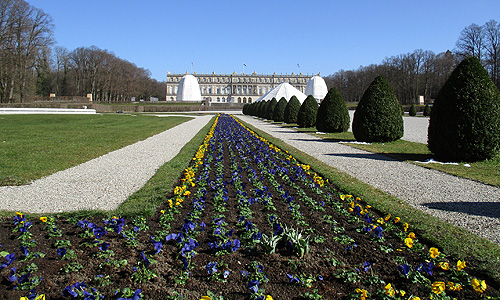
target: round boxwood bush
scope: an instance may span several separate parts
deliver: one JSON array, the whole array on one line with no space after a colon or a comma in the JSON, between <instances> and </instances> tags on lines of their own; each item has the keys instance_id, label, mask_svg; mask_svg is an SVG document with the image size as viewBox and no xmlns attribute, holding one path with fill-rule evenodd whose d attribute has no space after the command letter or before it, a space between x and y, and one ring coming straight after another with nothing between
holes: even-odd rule
<instances>
[{"instance_id":1,"label":"round boxwood bush","mask_svg":"<svg viewBox=\"0 0 500 300\"><path fill-rule=\"evenodd\" d=\"M284 97L282 97L276 106L274 110L273 116L273 120L276 122L282 122L284 121L284 117L285 109L288 103Z\"/></svg>"},{"instance_id":2,"label":"round boxwood bush","mask_svg":"<svg viewBox=\"0 0 500 300\"><path fill-rule=\"evenodd\" d=\"M297 96L292 96L287 105L285 109L284 120L284 122L289 124L292 123L296 123L299 110L301 106L300 101L295 97Z\"/></svg>"},{"instance_id":3,"label":"round boxwood bush","mask_svg":"<svg viewBox=\"0 0 500 300\"><path fill-rule=\"evenodd\" d=\"M266 119L271 120L273 119L274 111L275 107L277 106L277 102L276 98L272 98L268 105L266 113Z\"/></svg>"},{"instance_id":4,"label":"round boxwood bush","mask_svg":"<svg viewBox=\"0 0 500 300\"><path fill-rule=\"evenodd\" d=\"M364 142L387 142L399 139L403 136L404 130L403 121L401 113L401 106L398 102L392 88L383 76L377 76L364 93L360 101L354 114L352 129L354 135L357 141Z\"/></svg>"},{"instance_id":5,"label":"round boxwood bush","mask_svg":"<svg viewBox=\"0 0 500 300\"><path fill-rule=\"evenodd\" d=\"M427 104L424 109L423 115L428 117L429 115L430 117L431 111L431 106Z\"/></svg>"},{"instance_id":6,"label":"round boxwood bush","mask_svg":"<svg viewBox=\"0 0 500 300\"><path fill-rule=\"evenodd\" d=\"M455 69L438 93L431 111L428 132L428 148L440 159L458 161L475 161L488 159L494 157L500 150L500 94L497 88L477 58L470 57L463 60Z\"/></svg>"},{"instance_id":7,"label":"round boxwood bush","mask_svg":"<svg viewBox=\"0 0 500 300\"><path fill-rule=\"evenodd\" d=\"M344 100L336 88L331 88L328 92L324 99L319 106L316 121L316 127L318 131L325 132L346 132L349 128L350 122L350 118L347 106Z\"/></svg>"},{"instance_id":8,"label":"round boxwood bush","mask_svg":"<svg viewBox=\"0 0 500 300\"><path fill-rule=\"evenodd\" d=\"M417 113L416 108L414 104L412 104L409 109L409 116L416 116Z\"/></svg>"},{"instance_id":9,"label":"round boxwood bush","mask_svg":"<svg viewBox=\"0 0 500 300\"><path fill-rule=\"evenodd\" d=\"M299 127L303 128L314 127L316 124L316 120L318 108L318 104L315 98L311 95L309 95L304 101L301 106L297 117L297 123Z\"/></svg>"}]
</instances>

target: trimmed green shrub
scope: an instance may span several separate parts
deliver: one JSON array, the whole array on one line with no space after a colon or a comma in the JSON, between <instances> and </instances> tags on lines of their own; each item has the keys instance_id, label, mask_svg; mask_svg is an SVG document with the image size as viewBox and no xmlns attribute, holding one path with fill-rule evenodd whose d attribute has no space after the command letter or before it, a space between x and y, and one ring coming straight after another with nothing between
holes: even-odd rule
<instances>
[{"instance_id":1,"label":"trimmed green shrub","mask_svg":"<svg viewBox=\"0 0 500 300\"><path fill-rule=\"evenodd\" d=\"M297 117L297 123L299 127L303 128L314 127L316 124L316 120L318 108L318 104L315 98L311 95L309 95L304 101L301 106Z\"/></svg>"},{"instance_id":2,"label":"trimmed green shrub","mask_svg":"<svg viewBox=\"0 0 500 300\"><path fill-rule=\"evenodd\" d=\"M431 112L431 106L427 104L424 109L423 115L426 116L430 116Z\"/></svg>"},{"instance_id":3,"label":"trimmed green shrub","mask_svg":"<svg viewBox=\"0 0 500 300\"><path fill-rule=\"evenodd\" d=\"M267 101L263 100L259 102L261 103L260 104L258 108L258 112L257 116L261 118L265 118L265 113L267 105Z\"/></svg>"},{"instance_id":4,"label":"trimmed green shrub","mask_svg":"<svg viewBox=\"0 0 500 300\"><path fill-rule=\"evenodd\" d=\"M275 107L277 106L277 102L276 98L273 97L269 103L266 112L266 116L265 118L269 120L272 120L273 118Z\"/></svg>"},{"instance_id":5,"label":"trimmed green shrub","mask_svg":"<svg viewBox=\"0 0 500 300\"><path fill-rule=\"evenodd\" d=\"M297 121L298 113L300 109L301 105L299 100L295 97L297 96L292 96L287 105L285 109L284 120L284 122L289 124L292 123L296 123Z\"/></svg>"},{"instance_id":6,"label":"trimmed green shrub","mask_svg":"<svg viewBox=\"0 0 500 300\"><path fill-rule=\"evenodd\" d=\"M284 117L285 109L288 103L284 97L282 97L276 106L274 110L273 116L273 120L276 122L282 122L284 121Z\"/></svg>"},{"instance_id":7,"label":"trimmed green shrub","mask_svg":"<svg viewBox=\"0 0 500 300\"><path fill-rule=\"evenodd\" d=\"M328 92L324 99L321 103L318 109L316 121L316 127L318 131L325 132L346 132L349 128L350 122L350 118L347 106L344 100L336 88L331 88Z\"/></svg>"},{"instance_id":8,"label":"trimmed green shrub","mask_svg":"<svg viewBox=\"0 0 500 300\"><path fill-rule=\"evenodd\" d=\"M412 104L409 109L409 116L416 116L417 113L416 108L414 104Z\"/></svg>"},{"instance_id":9,"label":"trimmed green shrub","mask_svg":"<svg viewBox=\"0 0 500 300\"><path fill-rule=\"evenodd\" d=\"M470 57L464 59L455 69L438 93L431 111L428 132L428 148L440 159L458 161L475 161L488 159L493 157L500 152L500 92L476 57Z\"/></svg>"},{"instance_id":10,"label":"trimmed green shrub","mask_svg":"<svg viewBox=\"0 0 500 300\"><path fill-rule=\"evenodd\" d=\"M401 106L398 102L392 88L383 76L377 76L364 93L360 101L354 114L352 129L354 135L357 141L364 142L387 142L399 139L403 136L404 130L403 121L401 113Z\"/></svg>"}]
</instances>

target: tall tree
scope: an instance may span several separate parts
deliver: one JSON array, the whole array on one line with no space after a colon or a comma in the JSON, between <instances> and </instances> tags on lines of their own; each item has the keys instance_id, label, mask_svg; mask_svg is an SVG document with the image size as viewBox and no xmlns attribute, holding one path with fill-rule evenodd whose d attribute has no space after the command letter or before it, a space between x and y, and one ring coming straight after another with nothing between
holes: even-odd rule
<instances>
[{"instance_id":1,"label":"tall tree","mask_svg":"<svg viewBox=\"0 0 500 300\"><path fill-rule=\"evenodd\" d=\"M494 20L489 20L484 26L486 44L485 59L488 70L493 81L498 88L500 88L500 24Z\"/></svg>"},{"instance_id":2,"label":"tall tree","mask_svg":"<svg viewBox=\"0 0 500 300\"><path fill-rule=\"evenodd\" d=\"M456 42L456 46L458 50L457 54L462 58L466 57L471 56L477 57L480 61L483 59L483 51L485 47L485 35L482 27L474 23L473 23L462 30L459 37L458 41Z\"/></svg>"}]
</instances>

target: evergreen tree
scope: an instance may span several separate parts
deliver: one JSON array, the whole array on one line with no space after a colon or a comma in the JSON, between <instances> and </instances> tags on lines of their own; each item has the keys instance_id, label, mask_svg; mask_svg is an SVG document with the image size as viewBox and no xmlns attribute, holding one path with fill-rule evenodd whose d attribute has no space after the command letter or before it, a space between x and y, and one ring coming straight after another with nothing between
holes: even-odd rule
<instances>
[{"instance_id":1,"label":"evergreen tree","mask_svg":"<svg viewBox=\"0 0 500 300\"><path fill-rule=\"evenodd\" d=\"M273 97L271 101L270 100L266 111L266 119L271 120L273 120L274 111L276 106L277 106L277 102L276 98Z\"/></svg>"},{"instance_id":2,"label":"evergreen tree","mask_svg":"<svg viewBox=\"0 0 500 300\"><path fill-rule=\"evenodd\" d=\"M264 118L265 114L266 102L268 101L263 100L259 102L259 104L257 116L260 118Z\"/></svg>"},{"instance_id":3,"label":"evergreen tree","mask_svg":"<svg viewBox=\"0 0 500 300\"><path fill-rule=\"evenodd\" d=\"M331 88L328 92L324 99L319 106L316 121L316 127L318 131L325 132L344 132L348 130L350 125L350 118L347 106L344 100L336 88Z\"/></svg>"},{"instance_id":4,"label":"evergreen tree","mask_svg":"<svg viewBox=\"0 0 500 300\"><path fill-rule=\"evenodd\" d=\"M423 115L428 117L429 115L430 117L431 111L431 106L427 104L424 109Z\"/></svg>"},{"instance_id":5,"label":"evergreen tree","mask_svg":"<svg viewBox=\"0 0 500 300\"><path fill-rule=\"evenodd\" d=\"M289 124L292 123L296 123L299 110L301 106L300 101L295 97L297 96L292 96L287 105L285 109L284 120L284 122Z\"/></svg>"},{"instance_id":6,"label":"evergreen tree","mask_svg":"<svg viewBox=\"0 0 500 300\"><path fill-rule=\"evenodd\" d=\"M284 117L285 109L288 103L284 97L282 97L276 106L274 111L273 114L273 120L276 122L282 122L284 121Z\"/></svg>"},{"instance_id":7,"label":"evergreen tree","mask_svg":"<svg viewBox=\"0 0 500 300\"><path fill-rule=\"evenodd\" d=\"M401 138L404 132L403 121L401 113L401 106L398 102L392 88L383 76L377 76L364 93L358 105L354 115L352 127L353 133L357 141L366 142L387 142L396 140Z\"/></svg>"},{"instance_id":8,"label":"evergreen tree","mask_svg":"<svg viewBox=\"0 0 500 300\"><path fill-rule=\"evenodd\" d=\"M464 59L455 69L438 93L431 111L428 132L428 147L439 159L459 161L474 161L492 158L500 151L500 93L492 81L487 72L476 57L470 57Z\"/></svg>"},{"instance_id":9,"label":"evergreen tree","mask_svg":"<svg viewBox=\"0 0 500 300\"><path fill-rule=\"evenodd\" d=\"M409 112L409 116L416 116L417 113L416 108L414 104L413 103L410 107Z\"/></svg>"},{"instance_id":10,"label":"evergreen tree","mask_svg":"<svg viewBox=\"0 0 500 300\"><path fill-rule=\"evenodd\" d=\"M316 125L316 120L318 109L318 104L315 98L311 95L309 95L304 101L300 107L297 119L297 123L299 127L304 128L312 127Z\"/></svg>"}]
</instances>

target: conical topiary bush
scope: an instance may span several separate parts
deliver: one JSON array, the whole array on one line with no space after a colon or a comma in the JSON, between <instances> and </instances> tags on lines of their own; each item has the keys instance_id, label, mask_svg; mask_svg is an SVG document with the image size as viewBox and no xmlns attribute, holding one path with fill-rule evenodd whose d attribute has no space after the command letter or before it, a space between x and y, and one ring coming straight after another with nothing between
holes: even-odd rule
<instances>
[{"instance_id":1,"label":"conical topiary bush","mask_svg":"<svg viewBox=\"0 0 500 300\"><path fill-rule=\"evenodd\" d=\"M295 97L297 96L292 96L287 105L285 109L284 120L284 122L289 124L292 123L296 123L299 110L301 106L300 101Z\"/></svg>"},{"instance_id":2,"label":"conical topiary bush","mask_svg":"<svg viewBox=\"0 0 500 300\"><path fill-rule=\"evenodd\" d=\"M471 57L465 59L457 66L441 89L438 93L431 111L428 132L428 148L440 159L458 161L474 161L492 158L500 151L500 94L497 88L477 58Z\"/></svg>"},{"instance_id":3,"label":"conical topiary bush","mask_svg":"<svg viewBox=\"0 0 500 300\"><path fill-rule=\"evenodd\" d=\"M309 95L304 101L301 106L297 117L297 123L299 127L303 128L314 127L316 124L316 120L318 108L318 104L315 98L311 95Z\"/></svg>"},{"instance_id":4,"label":"conical topiary bush","mask_svg":"<svg viewBox=\"0 0 500 300\"><path fill-rule=\"evenodd\" d=\"M366 142L387 142L399 139L403 136L404 130L403 121L401 113L401 106L398 102L392 88L383 76L377 76L364 93L360 101L354 114L352 129L354 135L357 141Z\"/></svg>"},{"instance_id":5,"label":"conical topiary bush","mask_svg":"<svg viewBox=\"0 0 500 300\"><path fill-rule=\"evenodd\" d=\"M273 119L274 111L275 107L276 107L278 102L277 102L276 98L272 98L268 105L266 113L266 119L271 120Z\"/></svg>"},{"instance_id":6,"label":"conical topiary bush","mask_svg":"<svg viewBox=\"0 0 500 300\"><path fill-rule=\"evenodd\" d=\"M331 88L328 92L324 99L319 106L316 121L316 127L318 131L325 132L346 132L349 128L350 122L350 118L347 106L344 100L336 88Z\"/></svg>"},{"instance_id":7,"label":"conical topiary bush","mask_svg":"<svg viewBox=\"0 0 500 300\"><path fill-rule=\"evenodd\" d=\"M284 117L285 109L288 103L284 97L282 97L276 106L274 110L273 116L273 120L276 122L282 122L284 121Z\"/></svg>"},{"instance_id":8,"label":"conical topiary bush","mask_svg":"<svg viewBox=\"0 0 500 300\"><path fill-rule=\"evenodd\" d=\"M416 116L417 113L416 108L414 104L412 104L409 109L409 116Z\"/></svg>"}]
</instances>

